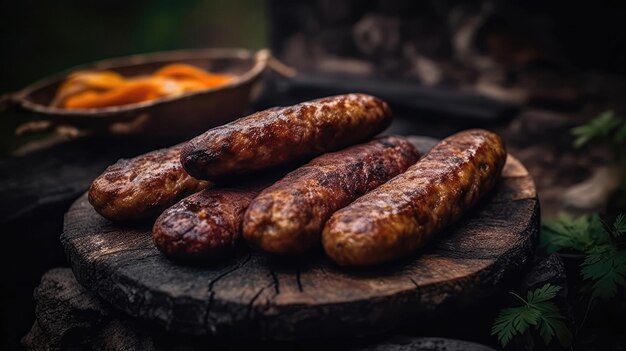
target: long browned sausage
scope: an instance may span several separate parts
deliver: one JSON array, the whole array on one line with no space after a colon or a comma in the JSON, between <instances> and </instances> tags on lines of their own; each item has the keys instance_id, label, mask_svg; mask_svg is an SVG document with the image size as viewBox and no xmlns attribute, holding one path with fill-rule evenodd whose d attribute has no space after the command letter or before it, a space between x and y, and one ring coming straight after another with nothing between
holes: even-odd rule
<instances>
[{"instance_id":1,"label":"long browned sausage","mask_svg":"<svg viewBox=\"0 0 626 351\"><path fill-rule=\"evenodd\" d=\"M320 242L320 237L324 224L333 212L345 206L361 195L375 188L389 179L405 170L419 159L418 151L406 139L391 136L382 138L336 152L319 156L307 164L286 175L283 179L261 192L259 196L252 201L245 214L243 229L244 236L250 244L267 252L278 254L296 254L304 252Z\"/></svg>"},{"instance_id":2,"label":"long browned sausage","mask_svg":"<svg viewBox=\"0 0 626 351\"><path fill-rule=\"evenodd\" d=\"M341 266L362 266L373 265L397 259L411 254L424 245L444 228L457 220L493 188L500 174L507 156L504 144L498 135L484 130L468 130L451 136L440 142L418 162L406 171L374 190L361 197L348 206L336 212L325 225L322 238L324 248L329 257Z\"/></svg>"},{"instance_id":3,"label":"long browned sausage","mask_svg":"<svg viewBox=\"0 0 626 351\"><path fill-rule=\"evenodd\" d=\"M208 189L189 196L163 212L154 224L152 233L155 246L163 253L170 258L188 261L199 261L214 260L222 258L231 252L240 236L243 215L250 202L257 195L261 188L257 187L250 189Z\"/></svg>"},{"instance_id":4,"label":"long browned sausage","mask_svg":"<svg viewBox=\"0 0 626 351\"><path fill-rule=\"evenodd\" d=\"M88 199L96 211L106 218L114 221L137 220L157 217L163 210L185 197L209 186L209 182L197 180L188 175L180 163L180 154L183 144L150 152L130 159L123 159L110 166L98 177L92 183L89 190Z\"/></svg>"},{"instance_id":5,"label":"long browned sausage","mask_svg":"<svg viewBox=\"0 0 626 351\"><path fill-rule=\"evenodd\" d=\"M274 108L256 113L220 127L214 128L188 142L181 155L181 162L186 170L195 178L213 180L236 174L242 174L284 163L308 156L313 156L364 141L379 133L391 123L391 111L386 103L372 96L361 94L349 94L330 97L303 103L289 107Z\"/></svg>"}]
</instances>

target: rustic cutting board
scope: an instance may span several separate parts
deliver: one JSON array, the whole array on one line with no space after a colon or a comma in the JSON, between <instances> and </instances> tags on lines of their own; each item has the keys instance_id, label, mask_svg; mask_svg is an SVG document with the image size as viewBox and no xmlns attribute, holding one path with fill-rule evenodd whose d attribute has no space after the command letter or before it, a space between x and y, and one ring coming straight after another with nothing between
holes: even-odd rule
<instances>
[{"instance_id":1,"label":"rustic cutting board","mask_svg":"<svg viewBox=\"0 0 626 351\"><path fill-rule=\"evenodd\" d=\"M64 231L61 238L75 275L80 283L113 305L132 316L157 323L169 330L193 334L210 334L224 337L282 339L359 336L387 331L407 320L454 312L456 308L478 303L498 291L500 285L520 271L533 250L539 227L539 204L532 179L519 161L509 155L498 188L471 213L440 235L440 239L409 259L372 269L342 269L334 265L320 250L309 255L290 260L275 258L249 250L243 244L232 259L225 262L200 266L186 266L172 262L159 253L152 243L149 228L133 228L117 226L98 215L89 204L85 195L78 199L66 214ZM426 138L413 138L421 150L433 144Z\"/></svg>"}]
</instances>

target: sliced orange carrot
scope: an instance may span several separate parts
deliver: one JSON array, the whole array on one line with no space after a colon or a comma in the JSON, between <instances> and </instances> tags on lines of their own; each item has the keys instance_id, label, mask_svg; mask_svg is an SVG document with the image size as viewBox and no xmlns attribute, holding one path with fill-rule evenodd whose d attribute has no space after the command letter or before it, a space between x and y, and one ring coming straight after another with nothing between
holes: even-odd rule
<instances>
[{"instance_id":1,"label":"sliced orange carrot","mask_svg":"<svg viewBox=\"0 0 626 351\"><path fill-rule=\"evenodd\" d=\"M103 71L99 72L91 71L78 71L70 75L60 87L54 99L53 105L60 105L65 100L71 96L87 91L104 91L112 89L125 83L125 78L113 71Z\"/></svg>"},{"instance_id":2,"label":"sliced orange carrot","mask_svg":"<svg viewBox=\"0 0 626 351\"><path fill-rule=\"evenodd\" d=\"M175 82L179 85L183 92L190 92L205 89L207 88L206 85L201 82L200 82L196 80L187 79L183 80L176 80Z\"/></svg>"},{"instance_id":3,"label":"sliced orange carrot","mask_svg":"<svg viewBox=\"0 0 626 351\"><path fill-rule=\"evenodd\" d=\"M224 85L230 82L234 77L230 75L209 73L197 67L186 64L169 64L156 71L153 75L160 77L166 77L178 80L196 80L202 83L206 88Z\"/></svg>"},{"instance_id":4,"label":"sliced orange carrot","mask_svg":"<svg viewBox=\"0 0 626 351\"><path fill-rule=\"evenodd\" d=\"M167 95L165 86L163 81L145 80L140 80L136 81L130 81L117 88L105 92L87 91L70 97L64 102L64 107L71 108L95 108L122 105L155 99Z\"/></svg>"},{"instance_id":5,"label":"sliced orange carrot","mask_svg":"<svg viewBox=\"0 0 626 351\"><path fill-rule=\"evenodd\" d=\"M227 84L234 79L234 76L221 74L213 74L191 65L185 64L171 64L163 67L150 76L144 77L136 77L127 79L113 71L81 71L71 74L61 86L52 104L56 106L62 106L68 108L96 108L128 104L155 99L166 96L172 96Z\"/></svg>"},{"instance_id":6,"label":"sliced orange carrot","mask_svg":"<svg viewBox=\"0 0 626 351\"><path fill-rule=\"evenodd\" d=\"M88 88L95 89L109 89L122 84L125 80L125 78L117 72L107 70L105 71L78 71L69 75L66 81L67 84L84 83Z\"/></svg>"}]
</instances>

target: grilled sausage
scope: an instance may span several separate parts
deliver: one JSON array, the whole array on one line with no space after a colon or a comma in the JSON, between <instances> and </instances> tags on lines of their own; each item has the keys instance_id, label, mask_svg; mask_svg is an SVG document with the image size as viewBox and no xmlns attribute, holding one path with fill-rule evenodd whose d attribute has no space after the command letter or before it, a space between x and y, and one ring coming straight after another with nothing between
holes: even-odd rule
<instances>
[{"instance_id":1,"label":"grilled sausage","mask_svg":"<svg viewBox=\"0 0 626 351\"><path fill-rule=\"evenodd\" d=\"M324 224L333 212L347 205L355 199L405 170L419 159L418 151L407 140L397 137L385 137L367 143L317 157L307 164L286 175L283 179L261 192L259 196L252 201L245 214L243 226L244 236L250 244L267 252L278 254L296 254L304 252L319 243Z\"/></svg>"},{"instance_id":2,"label":"grilled sausage","mask_svg":"<svg viewBox=\"0 0 626 351\"><path fill-rule=\"evenodd\" d=\"M129 159L123 159L110 166L98 177L92 183L89 190L88 199L96 211L106 218L115 221L138 220L157 217L163 210L174 204L182 198L209 186L208 182L195 179L187 174L180 163L180 151L184 145L180 144L173 147L154 151Z\"/></svg>"},{"instance_id":3,"label":"grilled sausage","mask_svg":"<svg viewBox=\"0 0 626 351\"><path fill-rule=\"evenodd\" d=\"M181 162L188 173L199 179L215 180L235 174L243 174L306 157L337 149L369 139L387 127L391 121L391 111L386 103L374 97L362 94L350 94L324 98L289 107L275 108L259 112L219 127L210 130L188 142L181 155Z\"/></svg>"},{"instance_id":4,"label":"grilled sausage","mask_svg":"<svg viewBox=\"0 0 626 351\"><path fill-rule=\"evenodd\" d=\"M160 251L170 258L188 261L195 261L216 260L229 254L235 246L240 236L243 215L250 202L259 192L261 188L251 189L208 189L189 196L163 212L156 221L153 227L152 234L155 245Z\"/></svg>"},{"instance_id":5,"label":"grilled sausage","mask_svg":"<svg viewBox=\"0 0 626 351\"><path fill-rule=\"evenodd\" d=\"M394 260L411 254L424 245L440 231L457 220L491 190L499 177L507 155L504 144L498 135L484 130L468 130L451 136L440 142L418 162L403 173L333 214L326 224L322 236L322 242L327 255L338 264L344 266L367 266Z\"/></svg>"}]
</instances>

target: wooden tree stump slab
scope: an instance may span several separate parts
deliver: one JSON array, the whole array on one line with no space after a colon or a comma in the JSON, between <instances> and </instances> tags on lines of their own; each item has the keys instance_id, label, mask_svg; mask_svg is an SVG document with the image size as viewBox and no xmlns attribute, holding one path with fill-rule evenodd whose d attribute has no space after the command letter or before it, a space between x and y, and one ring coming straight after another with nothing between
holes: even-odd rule
<instances>
[{"instance_id":1,"label":"wooden tree stump slab","mask_svg":"<svg viewBox=\"0 0 626 351\"><path fill-rule=\"evenodd\" d=\"M157 323L171 331L192 334L206 334L237 338L288 339L358 336L388 331L406 320L424 318L480 302L497 291L499 286L522 268L533 251L539 227L539 204L532 179L519 161L509 155L498 188L474 210L440 236L439 240L409 259L377 268L353 270L338 268L321 251L292 260L280 259L250 250L243 244L233 258L225 262L201 266L186 266L167 260L153 245L149 228L117 226L98 215L89 204L85 194L75 202L66 215L64 231L61 239L77 280L83 285L114 306L132 316ZM418 138L413 140L421 148L430 143Z\"/></svg>"}]
</instances>

